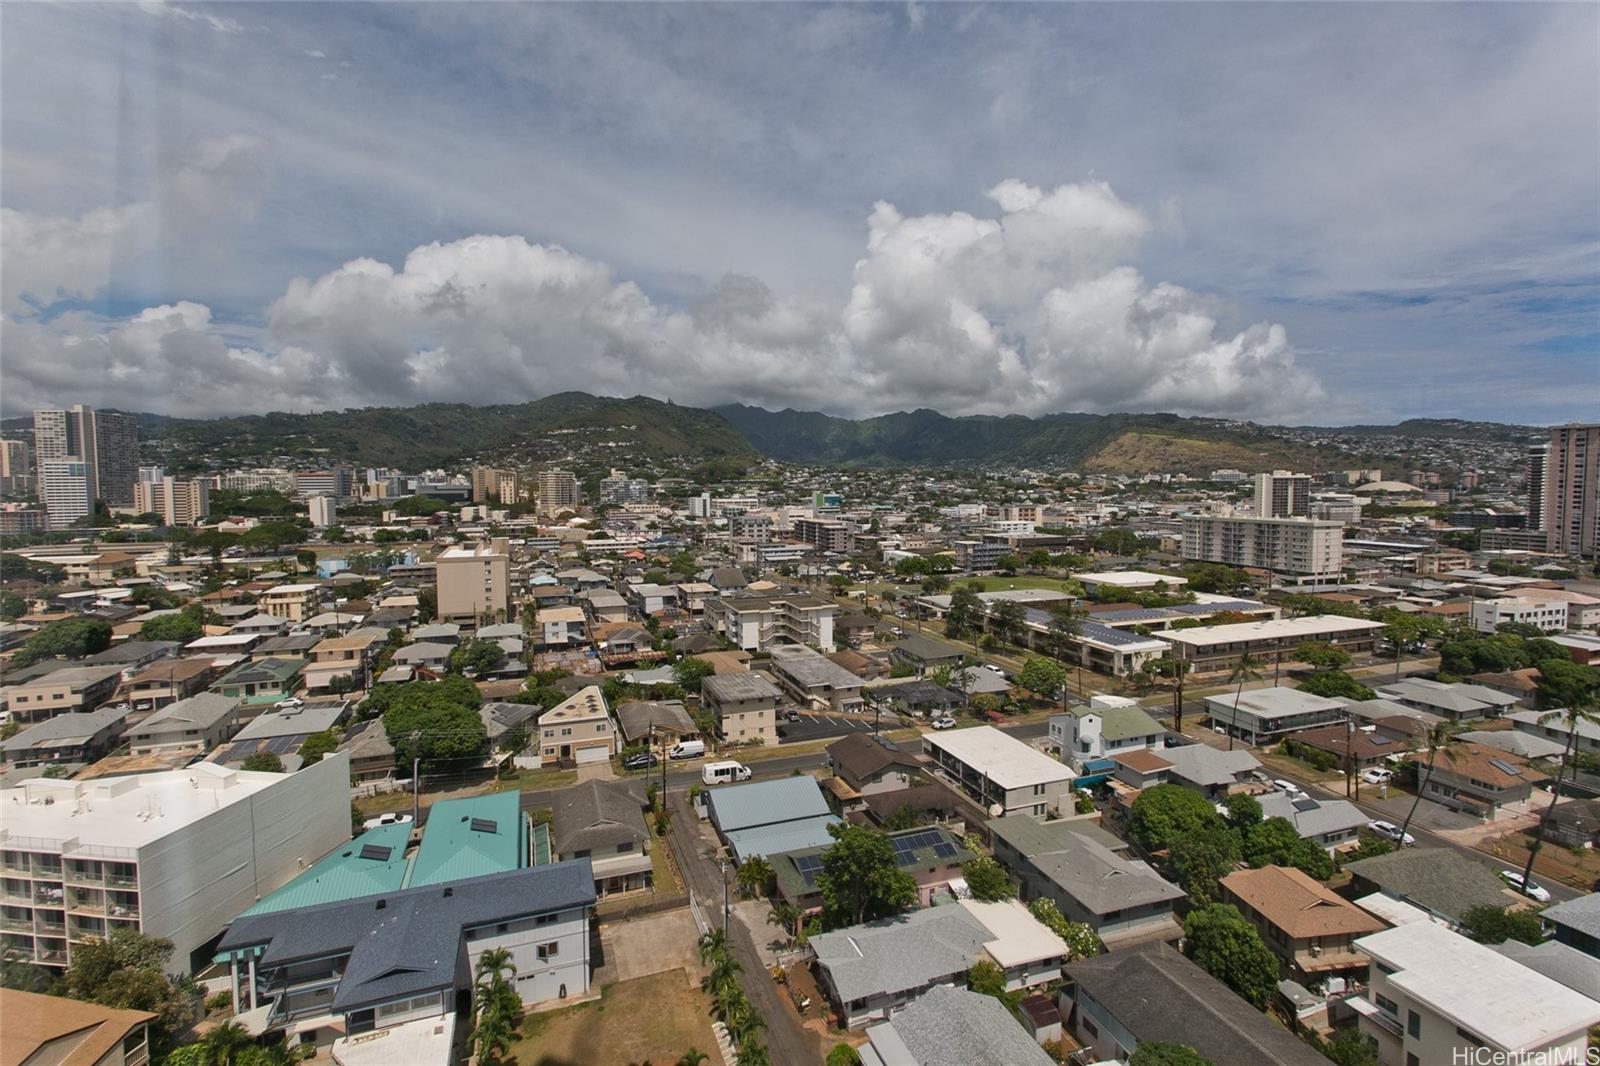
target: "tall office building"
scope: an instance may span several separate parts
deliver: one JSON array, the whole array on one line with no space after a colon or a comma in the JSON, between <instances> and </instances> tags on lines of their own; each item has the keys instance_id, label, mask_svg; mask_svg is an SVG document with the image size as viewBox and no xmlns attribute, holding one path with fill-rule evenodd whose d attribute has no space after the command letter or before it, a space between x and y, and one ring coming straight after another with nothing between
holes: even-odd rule
<instances>
[{"instance_id":1,"label":"tall office building","mask_svg":"<svg viewBox=\"0 0 1600 1066\"><path fill-rule=\"evenodd\" d=\"M539 496L538 507L541 514L552 516L564 509L574 509L578 501L578 486L575 476L569 471L550 469L541 472L539 476Z\"/></svg>"},{"instance_id":2,"label":"tall office building","mask_svg":"<svg viewBox=\"0 0 1600 1066\"><path fill-rule=\"evenodd\" d=\"M475 502L497 501L502 504L508 505L516 502L520 494L518 476L515 470L481 466L471 468L471 499Z\"/></svg>"},{"instance_id":3,"label":"tall office building","mask_svg":"<svg viewBox=\"0 0 1600 1066\"><path fill-rule=\"evenodd\" d=\"M39 475L41 496L47 495L46 464L57 460L74 459L83 461L91 501L101 499L110 507L130 507L133 503L133 487L138 479L138 455L137 425L132 416L115 412L100 412L81 403L65 410L47 409L34 411L35 458Z\"/></svg>"},{"instance_id":4,"label":"tall office building","mask_svg":"<svg viewBox=\"0 0 1600 1066\"><path fill-rule=\"evenodd\" d=\"M1527 529L1546 530L1547 509L1546 504L1546 483L1551 446L1549 442L1542 442L1528 446L1528 480Z\"/></svg>"},{"instance_id":5,"label":"tall office building","mask_svg":"<svg viewBox=\"0 0 1600 1066\"><path fill-rule=\"evenodd\" d=\"M1552 426L1545 482L1545 527L1550 534L1550 550L1564 554L1593 555L1600 547L1600 424Z\"/></svg>"},{"instance_id":6,"label":"tall office building","mask_svg":"<svg viewBox=\"0 0 1600 1066\"><path fill-rule=\"evenodd\" d=\"M336 502L331 496L315 496L308 501L309 516L314 528L323 529L336 525L337 520L337 511Z\"/></svg>"},{"instance_id":7,"label":"tall office building","mask_svg":"<svg viewBox=\"0 0 1600 1066\"><path fill-rule=\"evenodd\" d=\"M56 530L68 528L72 523L93 513L95 498L88 463L75 457L48 460L41 463L39 472L40 496L48 515L49 529Z\"/></svg>"},{"instance_id":8,"label":"tall office building","mask_svg":"<svg viewBox=\"0 0 1600 1066\"><path fill-rule=\"evenodd\" d=\"M1254 517L1267 518L1307 517L1310 512L1310 476L1281 470L1255 475Z\"/></svg>"}]
</instances>

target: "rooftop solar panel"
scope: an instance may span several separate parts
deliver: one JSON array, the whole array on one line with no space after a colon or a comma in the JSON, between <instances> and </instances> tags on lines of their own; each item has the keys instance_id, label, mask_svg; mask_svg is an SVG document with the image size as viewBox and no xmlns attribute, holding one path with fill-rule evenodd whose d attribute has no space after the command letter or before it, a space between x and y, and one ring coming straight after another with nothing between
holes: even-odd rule
<instances>
[{"instance_id":1,"label":"rooftop solar panel","mask_svg":"<svg viewBox=\"0 0 1600 1066\"><path fill-rule=\"evenodd\" d=\"M938 857L949 857L954 856L957 852L956 848L952 843L942 841L934 846L934 854Z\"/></svg>"},{"instance_id":2,"label":"rooftop solar panel","mask_svg":"<svg viewBox=\"0 0 1600 1066\"><path fill-rule=\"evenodd\" d=\"M496 820L486 819L474 817L470 819L470 829L475 832L492 833L496 833L498 828Z\"/></svg>"},{"instance_id":3,"label":"rooftop solar panel","mask_svg":"<svg viewBox=\"0 0 1600 1066\"><path fill-rule=\"evenodd\" d=\"M359 858L386 862L390 859L393 849L389 846L366 844L360 849Z\"/></svg>"},{"instance_id":4,"label":"rooftop solar panel","mask_svg":"<svg viewBox=\"0 0 1600 1066\"><path fill-rule=\"evenodd\" d=\"M1511 776L1521 776L1521 770L1497 758L1492 758L1488 760L1492 766Z\"/></svg>"}]
</instances>

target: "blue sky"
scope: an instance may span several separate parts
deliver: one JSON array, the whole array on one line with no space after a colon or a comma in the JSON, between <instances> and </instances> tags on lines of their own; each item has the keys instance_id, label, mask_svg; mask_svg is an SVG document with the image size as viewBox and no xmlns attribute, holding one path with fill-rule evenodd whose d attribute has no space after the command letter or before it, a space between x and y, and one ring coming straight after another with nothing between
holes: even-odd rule
<instances>
[{"instance_id":1,"label":"blue sky","mask_svg":"<svg viewBox=\"0 0 1600 1066\"><path fill-rule=\"evenodd\" d=\"M1374 422L1423 415L1543 422L1593 417L1600 382L1600 9L1593 5L746 5L298 4L3 5L0 123L5 411L76 399L182 415L446 399L502 402L571 388L867 413L924 405L949 411L1164 410L1295 422Z\"/></svg>"}]
</instances>

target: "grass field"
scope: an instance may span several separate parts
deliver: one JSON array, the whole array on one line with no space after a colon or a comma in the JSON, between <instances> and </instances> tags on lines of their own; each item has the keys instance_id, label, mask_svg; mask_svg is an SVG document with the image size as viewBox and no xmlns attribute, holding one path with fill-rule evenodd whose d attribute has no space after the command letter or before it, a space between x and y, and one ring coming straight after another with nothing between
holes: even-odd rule
<instances>
[{"instance_id":1,"label":"grass field","mask_svg":"<svg viewBox=\"0 0 1600 1066\"><path fill-rule=\"evenodd\" d=\"M678 969L606 986L600 1000L565 1009L526 1016L517 1040L502 1061L509 1066L582 1066L586 1064L675 1063L691 1046L716 1057L707 996L690 986L683 970Z\"/></svg>"},{"instance_id":2,"label":"grass field","mask_svg":"<svg viewBox=\"0 0 1600 1066\"><path fill-rule=\"evenodd\" d=\"M1082 594L1082 587L1075 581L1035 575L1019 575L1011 577L997 576L966 579L960 579L959 583L964 584L980 583L983 591L987 592L1023 589L1050 589L1078 594Z\"/></svg>"}]
</instances>

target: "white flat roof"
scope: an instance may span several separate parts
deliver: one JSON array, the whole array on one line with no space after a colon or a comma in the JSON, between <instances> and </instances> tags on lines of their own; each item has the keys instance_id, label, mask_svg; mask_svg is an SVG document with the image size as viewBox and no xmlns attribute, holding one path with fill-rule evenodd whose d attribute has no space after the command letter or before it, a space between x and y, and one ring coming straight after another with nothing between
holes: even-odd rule
<instances>
[{"instance_id":1,"label":"white flat roof","mask_svg":"<svg viewBox=\"0 0 1600 1066\"><path fill-rule=\"evenodd\" d=\"M938 747L1007 790L1072 779L1073 771L1067 766L991 726L984 725L937 734L926 734L923 739L926 746Z\"/></svg>"},{"instance_id":2,"label":"white flat roof","mask_svg":"<svg viewBox=\"0 0 1600 1066\"><path fill-rule=\"evenodd\" d=\"M1320 696L1291 688L1269 687L1214 695L1206 698L1207 703L1230 709L1234 707L1236 698L1238 710L1266 719L1329 710L1340 710L1345 706L1344 701Z\"/></svg>"},{"instance_id":3,"label":"white flat roof","mask_svg":"<svg viewBox=\"0 0 1600 1066\"><path fill-rule=\"evenodd\" d=\"M23 838L41 838L52 846L73 838L81 846L138 849L225 807L292 779L292 775L234 770L204 761L181 770L80 781L36 778L0 792L0 807L4 812L4 827L0 831L0 847L29 848Z\"/></svg>"},{"instance_id":4,"label":"white flat roof","mask_svg":"<svg viewBox=\"0 0 1600 1066\"><path fill-rule=\"evenodd\" d=\"M1539 1048L1559 1037L1581 1032L1600 1021L1600 1004L1510 958L1431 922L1411 922L1355 941L1360 949L1398 971L1387 978L1397 988L1501 1049L1512 1051Z\"/></svg>"},{"instance_id":5,"label":"white flat roof","mask_svg":"<svg viewBox=\"0 0 1600 1066\"><path fill-rule=\"evenodd\" d=\"M983 944L985 950L1003 969L1067 955L1066 943L1035 918L1020 901L1013 899L995 902L969 900L961 900L960 905L975 917L995 938Z\"/></svg>"},{"instance_id":6,"label":"white flat roof","mask_svg":"<svg viewBox=\"0 0 1600 1066\"><path fill-rule=\"evenodd\" d=\"M1135 570L1124 571L1073 573L1073 578L1079 581L1110 585L1114 587L1131 587L1159 583L1164 583L1171 587L1181 587L1189 584L1185 577Z\"/></svg>"},{"instance_id":7,"label":"white flat roof","mask_svg":"<svg viewBox=\"0 0 1600 1066\"><path fill-rule=\"evenodd\" d=\"M1276 619L1191 629L1163 631L1159 639L1198 647L1248 641L1297 638L1302 639L1368 632L1384 628L1384 623L1335 615L1315 615L1286 619Z\"/></svg>"}]
</instances>

